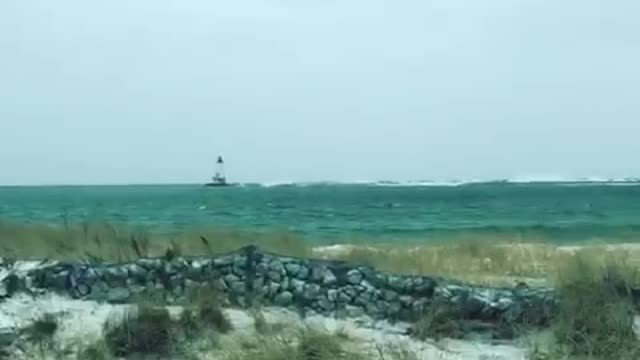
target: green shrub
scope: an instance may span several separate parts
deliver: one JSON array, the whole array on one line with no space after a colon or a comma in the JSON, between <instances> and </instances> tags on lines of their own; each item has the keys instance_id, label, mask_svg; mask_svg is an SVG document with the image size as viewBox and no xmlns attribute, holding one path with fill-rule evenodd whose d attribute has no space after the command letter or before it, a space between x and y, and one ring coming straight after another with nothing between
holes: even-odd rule
<instances>
[{"instance_id":1,"label":"green shrub","mask_svg":"<svg viewBox=\"0 0 640 360\"><path fill-rule=\"evenodd\" d=\"M77 353L76 360L108 360L112 358L109 354L109 351L106 346L102 341L97 343L91 344L79 349Z\"/></svg>"},{"instance_id":2,"label":"green shrub","mask_svg":"<svg viewBox=\"0 0 640 360\"><path fill-rule=\"evenodd\" d=\"M633 329L634 309L629 290L635 281L636 271L622 262L607 261L603 263L592 262L588 257L576 256L571 262L567 263L561 276L558 289L560 300L558 312L553 327L555 348L548 353L586 356L594 358L623 360L640 358L640 343Z\"/></svg>"},{"instance_id":3,"label":"green shrub","mask_svg":"<svg viewBox=\"0 0 640 360\"><path fill-rule=\"evenodd\" d=\"M158 355L170 355L175 349L175 340L177 333L177 326L172 320L166 308L161 308L138 306L137 311L128 313L122 321L116 324L112 324L106 325L105 332L105 341L108 348L112 355L122 357L138 354L145 355L149 354Z\"/></svg>"},{"instance_id":4,"label":"green shrub","mask_svg":"<svg viewBox=\"0 0 640 360\"><path fill-rule=\"evenodd\" d=\"M201 288L191 294L191 302L194 308L197 321L202 327L216 330L222 333L227 333L233 329L232 325L223 310L222 303L218 293L213 289L208 287L206 288Z\"/></svg>"},{"instance_id":5,"label":"green shrub","mask_svg":"<svg viewBox=\"0 0 640 360\"><path fill-rule=\"evenodd\" d=\"M57 317L53 314L49 313L45 313L44 315L37 319L29 326L24 330L27 334L27 338L35 343L51 343L55 334L59 327L59 323Z\"/></svg>"},{"instance_id":6,"label":"green shrub","mask_svg":"<svg viewBox=\"0 0 640 360\"><path fill-rule=\"evenodd\" d=\"M324 360L353 359L353 353L351 357L343 348L341 339L333 335L314 330L309 329L301 333L298 345L298 355L301 360Z\"/></svg>"},{"instance_id":7,"label":"green shrub","mask_svg":"<svg viewBox=\"0 0 640 360\"><path fill-rule=\"evenodd\" d=\"M428 310L417 321L411 328L411 335L416 338L423 341L429 338L435 339L448 338L461 338L464 334L464 327L458 313L444 302L436 300L430 305Z\"/></svg>"},{"instance_id":8,"label":"green shrub","mask_svg":"<svg viewBox=\"0 0 640 360\"><path fill-rule=\"evenodd\" d=\"M196 336L200 330L200 325L198 321L197 317L193 310L189 308L185 308L181 313L178 322L185 335L189 338Z\"/></svg>"}]
</instances>

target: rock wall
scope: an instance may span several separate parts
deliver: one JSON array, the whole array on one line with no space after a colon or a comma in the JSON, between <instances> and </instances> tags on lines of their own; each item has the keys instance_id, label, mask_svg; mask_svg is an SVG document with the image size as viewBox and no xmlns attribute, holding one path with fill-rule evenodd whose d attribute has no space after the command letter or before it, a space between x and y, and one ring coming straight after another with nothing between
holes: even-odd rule
<instances>
[{"instance_id":1,"label":"rock wall","mask_svg":"<svg viewBox=\"0 0 640 360\"><path fill-rule=\"evenodd\" d=\"M168 303L180 302L193 290L203 287L213 287L233 304L244 307L256 304L295 308L303 312L314 312L335 317L357 317L365 315L379 319L414 319L436 303L446 305L464 319L497 322L504 321L543 325L551 318L557 303L553 289L529 289L525 286L508 289L476 287L432 277L396 275L378 271L369 267L334 261L285 257L262 251L252 245L225 255L209 257L142 258L133 262L119 264L68 262L54 262L41 265L20 273L15 272L1 280L6 297L20 291L53 291L77 298L119 303L126 302L137 296L160 296Z\"/></svg>"}]
</instances>

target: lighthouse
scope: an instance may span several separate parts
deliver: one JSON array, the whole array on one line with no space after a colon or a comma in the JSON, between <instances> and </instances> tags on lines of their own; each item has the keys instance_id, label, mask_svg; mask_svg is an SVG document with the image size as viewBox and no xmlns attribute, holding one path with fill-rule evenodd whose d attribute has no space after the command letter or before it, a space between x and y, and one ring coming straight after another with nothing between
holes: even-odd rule
<instances>
[{"instance_id":1,"label":"lighthouse","mask_svg":"<svg viewBox=\"0 0 640 360\"><path fill-rule=\"evenodd\" d=\"M212 182L206 184L206 186L226 186L230 185L226 182L226 178L224 170L224 161L222 157L223 156L218 156L215 166L215 172L213 177L212 178Z\"/></svg>"}]
</instances>

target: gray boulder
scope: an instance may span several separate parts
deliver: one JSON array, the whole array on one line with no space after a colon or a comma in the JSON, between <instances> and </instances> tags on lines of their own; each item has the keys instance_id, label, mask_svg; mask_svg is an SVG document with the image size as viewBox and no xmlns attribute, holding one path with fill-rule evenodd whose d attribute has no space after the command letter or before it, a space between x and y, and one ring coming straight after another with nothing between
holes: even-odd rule
<instances>
[{"instance_id":1,"label":"gray boulder","mask_svg":"<svg viewBox=\"0 0 640 360\"><path fill-rule=\"evenodd\" d=\"M354 285L358 285L362 282L363 278L363 274L359 271L355 269L353 269L347 272L347 279L350 284Z\"/></svg>"},{"instance_id":2,"label":"gray boulder","mask_svg":"<svg viewBox=\"0 0 640 360\"><path fill-rule=\"evenodd\" d=\"M295 276L299 273L301 269L301 265L300 265L296 263L289 263L285 265L285 268L287 272L290 276Z\"/></svg>"},{"instance_id":3,"label":"gray boulder","mask_svg":"<svg viewBox=\"0 0 640 360\"><path fill-rule=\"evenodd\" d=\"M290 306L293 300L293 295L290 291L284 291L278 294L277 294L275 298L274 299L274 305L285 307Z\"/></svg>"},{"instance_id":4,"label":"gray boulder","mask_svg":"<svg viewBox=\"0 0 640 360\"><path fill-rule=\"evenodd\" d=\"M111 288L107 293L106 298L107 302L112 303L124 303L128 301L131 295L131 292L126 288Z\"/></svg>"}]
</instances>

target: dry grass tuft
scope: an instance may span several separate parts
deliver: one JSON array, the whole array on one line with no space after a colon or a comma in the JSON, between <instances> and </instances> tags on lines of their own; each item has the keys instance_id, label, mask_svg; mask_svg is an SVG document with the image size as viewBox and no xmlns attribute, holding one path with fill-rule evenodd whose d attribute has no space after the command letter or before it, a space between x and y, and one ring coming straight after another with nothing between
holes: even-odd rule
<instances>
[{"instance_id":1,"label":"dry grass tuft","mask_svg":"<svg viewBox=\"0 0 640 360\"><path fill-rule=\"evenodd\" d=\"M86 259L92 261L107 261L122 262L150 256L165 256L168 249L174 256L187 255L209 255L227 252L246 245L255 244L266 250L293 256L310 256L311 248L299 237L287 231L275 231L263 233L200 227L196 227L180 232L169 234L161 234L150 232L143 228L115 225L107 223L90 223L58 225L32 224L20 224L0 221L0 257L27 259Z\"/></svg>"},{"instance_id":2,"label":"dry grass tuft","mask_svg":"<svg viewBox=\"0 0 640 360\"><path fill-rule=\"evenodd\" d=\"M376 345L374 349L364 349L343 334L338 333L330 333L316 329L304 328L287 328L288 331L266 334L257 334L257 336L247 337L237 336L230 338L226 344L221 347L222 360L243 360L247 359L256 360L379 360L417 360L418 358L416 354L399 346L387 345Z\"/></svg>"},{"instance_id":3,"label":"dry grass tuft","mask_svg":"<svg viewBox=\"0 0 640 360\"><path fill-rule=\"evenodd\" d=\"M171 318L166 308L139 306L136 312L131 312L120 322L105 326L105 341L111 354L118 357L127 357L133 355L152 355L167 356L175 352L178 328Z\"/></svg>"},{"instance_id":4,"label":"dry grass tuft","mask_svg":"<svg viewBox=\"0 0 640 360\"><path fill-rule=\"evenodd\" d=\"M53 343L53 338L59 327L59 322L56 314L46 313L38 318L29 326L23 330L26 334L27 338L31 341L37 344L50 345Z\"/></svg>"},{"instance_id":5,"label":"dry grass tuft","mask_svg":"<svg viewBox=\"0 0 640 360\"><path fill-rule=\"evenodd\" d=\"M632 290L638 282L638 269L621 258L608 256L603 257L591 251L587 251L575 255L560 267L561 271L557 274L556 281L560 295L560 306L552 330L553 337L549 344L544 345L536 344L531 348L530 360L588 359L601 360L609 359L628 360L640 358L640 342L634 330L634 317L636 313L634 307Z\"/></svg>"},{"instance_id":6,"label":"dry grass tuft","mask_svg":"<svg viewBox=\"0 0 640 360\"><path fill-rule=\"evenodd\" d=\"M226 333L232 330L232 325L223 310L223 302L218 292L214 289L210 287L203 287L196 290L189 294L189 300L190 306L185 309L184 316L188 316L189 312L193 318L192 325L199 329L213 330L220 333ZM183 320L188 323L187 319Z\"/></svg>"},{"instance_id":7,"label":"dry grass tuft","mask_svg":"<svg viewBox=\"0 0 640 360\"><path fill-rule=\"evenodd\" d=\"M432 304L422 317L412 326L411 336L423 341L430 339L438 340L444 338L462 338L464 335L464 327L462 321L456 312L444 303L436 301Z\"/></svg>"}]
</instances>

